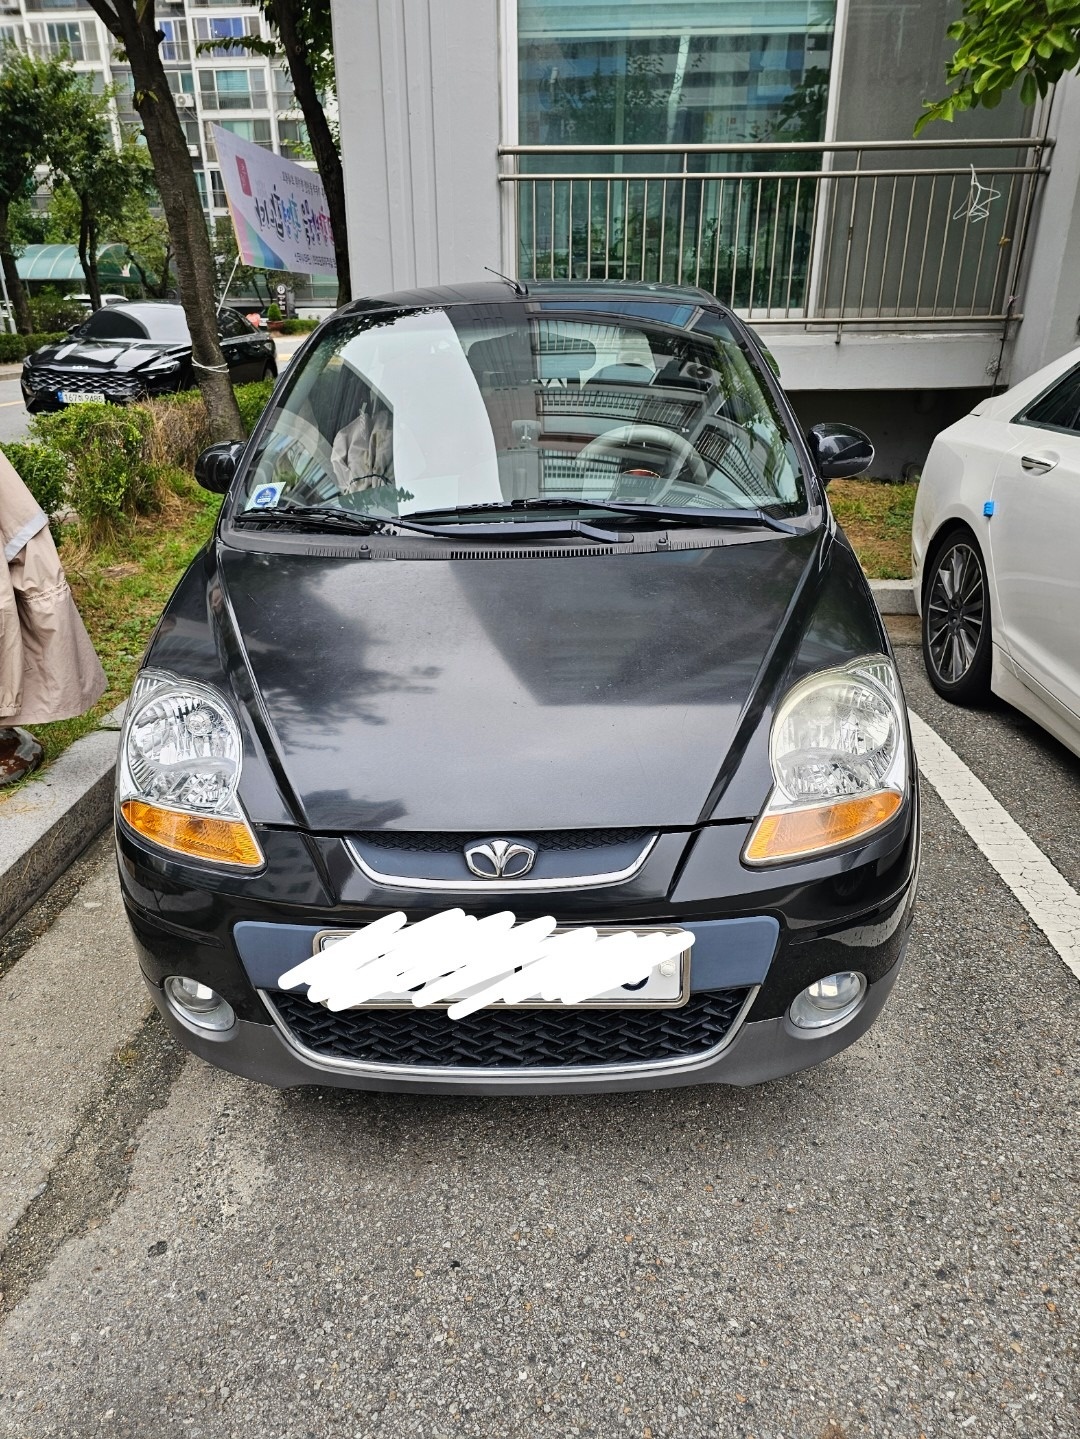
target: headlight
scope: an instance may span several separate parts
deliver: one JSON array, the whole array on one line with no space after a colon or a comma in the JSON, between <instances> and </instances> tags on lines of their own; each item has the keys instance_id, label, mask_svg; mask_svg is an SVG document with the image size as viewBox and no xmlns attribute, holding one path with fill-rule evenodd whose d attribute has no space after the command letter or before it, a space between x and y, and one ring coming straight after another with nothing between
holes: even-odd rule
<instances>
[{"instance_id":1,"label":"headlight","mask_svg":"<svg viewBox=\"0 0 1080 1439\"><path fill-rule=\"evenodd\" d=\"M161 847L204 860L255 869L264 862L260 848L240 808L237 796L241 762L241 741L237 723L223 698L211 689L161 672L144 671L135 684L122 736L118 772L118 799L122 816L131 828Z\"/></svg>"},{"instance_id":2,"label":"headlight","mask_svg":"<svg viewBox=\"0 0 1080 1439\"><path fill-rule=\"evenodd\" d=\"M144 373L155 376L165 376L177 372L181 367L180 361L173 359L171 360L160 360L144 367Z\"/></svg>"},{"instance_id":3,"label":"headlight","mask_svg":"<svg viewBox=\"0 0 1080 1439\"><path fill-rule=\"evenodd\" d=\"M875 656L811 676L792 687L776 714L769 743L774 789L747 842L743 859L750 864L782 862L841 847L868 835L891 819L903 805L907 792L907 725L894 666L885 656Z\"/></svg>"}]
</instances>

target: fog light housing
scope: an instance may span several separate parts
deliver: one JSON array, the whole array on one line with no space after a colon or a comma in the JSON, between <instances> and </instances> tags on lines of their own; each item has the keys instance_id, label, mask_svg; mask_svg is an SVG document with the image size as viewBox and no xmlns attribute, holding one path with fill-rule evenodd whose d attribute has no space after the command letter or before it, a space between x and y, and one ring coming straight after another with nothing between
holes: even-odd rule
<instances>
[{"instance_id":1,"label":"fog light housing","mask_svg":"<svg viewBox=\"0 0 1080 1439\"><path fill-rule=\"evenodd\" d=\"M195 980L181 976L169 976L164 982L164 990L171 1007L183 1021L194 1027L214 1031L230 1030L235 1022L234 1011L227 1001L211 988Z\"/></svg>"},{"instance_id":2,"label":"fog light housing","mask_svg":"<svg viewBox=\"0 0 1080 1439\"><path fill-rule=\"evenodd\" d=\"M867 983L864 973L852 971L841 971L825 977L808 986L796 996L789 1009L788 1016L793 1025L802 1030L818 1030L838 1026L852 1017L861 1004L867 989Z\"/></svg>"}]
</instances>

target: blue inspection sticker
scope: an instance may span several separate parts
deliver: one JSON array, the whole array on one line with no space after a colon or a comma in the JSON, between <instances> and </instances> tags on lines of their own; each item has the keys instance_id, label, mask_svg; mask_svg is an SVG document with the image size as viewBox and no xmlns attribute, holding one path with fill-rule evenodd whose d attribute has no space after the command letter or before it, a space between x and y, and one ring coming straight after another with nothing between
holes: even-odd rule
<instances>
[{"instance_id":1,"label":"blue inspection sticker","mask_svg":"<svg viewBox=\"0 0 1080 1439\"><path fill-rule=\"evenodd\" d=\"M984 502L983 509L983 516L989 518L995 514L995 502L992 500L988 500Z\"/></svg>"},{"instance_id":2,"label":"blue inspection sticker","mask_svg":"<svg viewBox=\"0 0 1080 1439\"><path fill-rule=\"evenodd\" d=\"M273 507L278 503L283 488L282 484L270 483L259 486L251 497L246 508L262 508Z\"/></svg>"}]
</instances>

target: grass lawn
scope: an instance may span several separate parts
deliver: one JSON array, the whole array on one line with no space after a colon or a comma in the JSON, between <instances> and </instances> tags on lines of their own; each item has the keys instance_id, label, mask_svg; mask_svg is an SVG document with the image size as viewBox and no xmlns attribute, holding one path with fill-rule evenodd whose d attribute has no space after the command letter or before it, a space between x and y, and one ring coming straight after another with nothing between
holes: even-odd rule
<instances>
[{"instance_id":1,"label":"grass lawn","mask_svg":"<svg viewBox=\"0 0 1080 1439\"><path fill-rule=\"evenodd\" d=\"M100 718L127 696L144 649L164 605L192 557L211 535L222 498L200 489L193 480L177 473L162 511L134 520L129 530L107 544L91 548L69 538L60 545L60 556L81 614L108 677L108 689L100 702L85 715L55 723L28 727L44 746L48 763L82 735L95 728Z\"/></svg>"},{"instance_id":2,"label":"grass lawn","mask_svg":"<svg viewBox=\"0 0 1080 1439\"><path fill-rule=\"evenodd\" d=\"M168 598L190 560L210 536L221 501L176 470L163 511L133 520L129 529L108 543L92 548L70 538L61 544L61 558L83 619L108 676L109 687L101 702L83 717L31 728L46 749L46 761L53 760L73 741L94 728L101 717L128 695L144 647ZM870 578L907 578L910 574L910 528L917 486L860 480L837 480L829 486L830 501Z\"/></svg>"},{"instance_id":3,"label":"grass lawn","mask_svg":"<svg viewBox=\"0 0 1080 1439\"><path fill-rule=\"evenodd\" d=\"M831 505L869 577L875 579L906 579L911 577L910 539L913 513L917 491L917 484L893 484L863 479L833 480L828 491Z\"/></svg>"}]
</instances>

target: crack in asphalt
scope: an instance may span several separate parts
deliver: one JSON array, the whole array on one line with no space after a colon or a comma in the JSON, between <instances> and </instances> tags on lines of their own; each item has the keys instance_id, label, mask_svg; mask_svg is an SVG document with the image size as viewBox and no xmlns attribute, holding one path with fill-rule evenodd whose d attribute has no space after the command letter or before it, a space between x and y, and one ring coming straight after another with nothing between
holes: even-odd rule
<instances>
[{"instance_id":1,"label":"crack in asphalt","mask_svg":"<svg viewBox=\"0 0 1080 1439\"><path fill-rule=\"evenodd\" d=\"M69 1240L97 1227L126 1197L140 1128L150 1113L165 1106L186 1059L185 1053L169 1035L156 1009L114 1055L103 1092L91 1102L79 1121L73 1139L15 1225L0 1253L0 1318L15 1309Z\"/></svg>"}]
</instances>

